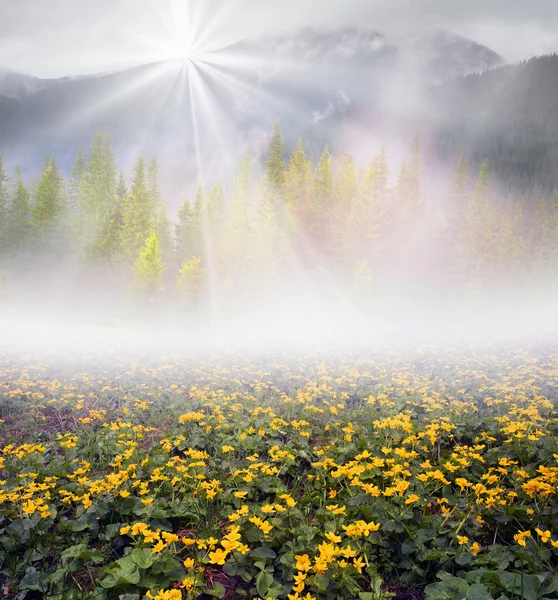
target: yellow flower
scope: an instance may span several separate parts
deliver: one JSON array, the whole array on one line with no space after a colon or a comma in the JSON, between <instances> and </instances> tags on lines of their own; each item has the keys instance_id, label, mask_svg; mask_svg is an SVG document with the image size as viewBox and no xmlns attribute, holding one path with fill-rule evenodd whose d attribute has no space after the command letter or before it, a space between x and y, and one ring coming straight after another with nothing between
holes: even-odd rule
<instances>
[{"instance_id":1,"label":"yellow flower","mask_svg":"<svg viewBox=\"0 0 558 600\"><path fill-rule=\"evenodd\" d=\"M161 540L159 540L156 545L152 548L152 553L158 553L162 551L166 546L164 542Z\"/></svg>"},{"instance_id":2,"label":"yellow flower","mask_svg":"<svg viewBox=\"0 0 558 600\"><path fill-rule=\"evenodd\" d=\"M475 542L471 545L470 550L471 552L475 557L481 549L481 546L477 543L479 542Z\"/></svg>"},{"instance_id":3,"label":"yellow flower","mask_svg":"<svg viewBox=\"0 0 558 600\"><path fill-rule=\"evenodd\" d=\"M469 539L467 536L456 535L459 542L459 545L463 545L468 543Z\"/></svg>"},{"instance_id":4,"label":"yellow flower","mask_svg":"<svg viewBox=\"0 0 558 600\"><path fill-rule=\"evenodd\" d=\"M209 559L210 563L220 565L224 564L228 554L227 551L221 549L217 549L214 551L209 553Z\"/></svg>"},{"instance_id":5,"label":"yellow flower","mask_svg":"<svg viewBox=\"0 0 558 600\"><path fill-rule=\"evenodd\" d=\"M221 449L223 453L228 453L232 451L234 451L234 447L232 446L227 445L223 445Z\"/></svg>"},{"instance_id":6,"label":"yellow flower","mask_svg":"<svg viewBox=\"0 0 558 600\"><path fill-rule=\"evenodd\" d=\"M190 569L194 567L195 561L193 558L188 558L183 561L184 568Z\"/></svg>"},{"instance_id":7,"label":"yellow flower","mask_svg":"<svg viewBox=\"0 0 558 600\"><path fill-rule=\"evenodd\" d=\"M514 535L514 539L517 543L523 547L526 547L526 538L530 537L532 535L531 534L530 530L526 530L528 531L520 532Z\"/></svg>"},{"instance_id":8,"label":"yellow flower","mask_svg":"<svg viewBox=\"0 0 558 600\"><path fill-rule=\"evenodd\" d=\"M168 544L179 541L179 536L173 533L166 532L162 532L161 535L164 540Z\"/></svg>"},{"instance_id":9,"label":"yellow flower","mask_svg":"<svg viewBox=\"0 0 558 600\"><path fill-rule=\"evenodd\" d=\"M312 565L311 561L307 553L303 555L295 555L296 564L295 568L299 571L306 572L310 570Z\"/></svg>"},{"instance_id":10,"label":"yellow flower","mask_svg":"<svg viewBox=\"0 0 558 600\"><path fill-rule=\"evenodd\" d=\"M239 499L243 499L247 496L248 492L246 491L241 491L243 492L238 491L236 492L234 492L234 494L235 498Z\"/></svg>"},{"instance_id":11,"label":"yellow flower","mask_svg":"<svg viewBox=\"0 0 558 600\"><path fill-rule=\"evenodd\" d=\"M284 500L288 507L292 508L296 506L297 502L289 495L288 494L284 494L280 496L280 499Z\"/></svg>"},{"instance_id":12,"label":"yellow flower","mask_svg":"<svg viewBox=\"0 0 558 600\"><path fill-rule=\"evenodd\" d=\"M420 500L420 496L416 494L412 494L406 499L405 504L411 504L416 502Z\"/></svg>"},{"instance_id":13,"label":"yellow flower","mask_svg":"<svg viewBox=\"0 0 558 600\"><path fill-rule=\"evenodd\" d=\"M155 531L146 530L142 532L142 533L144 537L144 542L147 543L152 543L157 542L160 540L160 536L159 532Z\"/></svg>"},{"instance_id":14,"label":"yellow flower","mask_svg":"<svg viewBox=\"0 0 558 600\"><path fill-rule=\"evenodd\" d=\"M365 563L362 559L361 557L356 557L358 558L353 559L353 566L357 569L359 573L362 573L362 570L365 565Z\"/></svg>"},{"instance_id":15,"label":"yellow flower","mask_svg":"<svg viewBox=\"0 0 558 600\"><path fill-rule=\"evenodd\" d=\"M543 531L538 528L534 529L538 535L541 539L542 542L544 543L548 542L551 537L551 532L548 530Z\"/></svg>"}]
</instances>

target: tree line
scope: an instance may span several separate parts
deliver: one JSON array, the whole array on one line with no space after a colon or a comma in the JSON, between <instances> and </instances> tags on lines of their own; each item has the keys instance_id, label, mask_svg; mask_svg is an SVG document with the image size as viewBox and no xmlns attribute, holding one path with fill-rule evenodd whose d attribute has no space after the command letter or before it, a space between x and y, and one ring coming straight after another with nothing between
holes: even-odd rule
<instances>
[{"instance_id":1,"label":"tree line","mask_svg":"<svg viewBox=\"0 0 558 600\"><path fill-rule=\"evenodd\" d=\"M161 191L158 161L138 158L131 178L118 169L108 135L96 135L87 154L79 150L69 178L62 177L55 156L48 156L37 179L29 185L19 168L8 175L0 153L0 268L10 280L39 268L54 268L67 258L96 274L116 273L122 286L132 286L139 294L153 298L172 295L189 307L204 307L210 292L224 299L247 297L256 290L288 285L290 272L310 273L323 268L357 298L365 301L383 290L396 289L411 293L427 289L449 294L463 290L490 294L509 285L531 285L553 278L558 266L558 195L527 199L520 194L497 195L490 182L490 166L486 161L478 173L471 174L464 159L460 158L442 203L429 200L423 184L420 145L417 137L395 176L390 177L385 150L372 158L368 166L360 166L347 154L334 158L326 146L315 165L308 158L301 139L287 158L280 128L276 123L263 170L246 152L232 181L199 188L193 200L184 199L172 223Z\"/></svg>"}]
</instances>

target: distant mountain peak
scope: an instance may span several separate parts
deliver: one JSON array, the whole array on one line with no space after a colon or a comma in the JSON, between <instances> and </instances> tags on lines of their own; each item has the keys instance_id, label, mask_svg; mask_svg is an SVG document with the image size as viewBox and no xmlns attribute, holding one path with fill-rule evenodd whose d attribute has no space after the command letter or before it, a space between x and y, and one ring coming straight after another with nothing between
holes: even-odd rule
<instances>
[{"instance_id":1,"label":"distant mountain peak","mask_svg":"<svg viewBox=\"0 0 558 600\"><path fill-rule=\"evenodd\" d=\"M43 81L36 77L22 73L17 72L4 65L0 65L0 95L18 100L22 100L30 94L37 92L44 87Z\"/></svg>"}]
</instances>

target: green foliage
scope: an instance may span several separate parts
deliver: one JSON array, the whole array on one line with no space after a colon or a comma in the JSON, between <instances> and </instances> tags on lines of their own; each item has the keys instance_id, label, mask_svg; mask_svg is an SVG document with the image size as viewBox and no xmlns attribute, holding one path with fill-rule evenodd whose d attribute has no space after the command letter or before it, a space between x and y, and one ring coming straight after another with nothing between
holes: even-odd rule
<instances>
[{"instance_id":1,"label":"green foliage","mask_svg":"<svg viewBox=\"0 0 558 600\"><path fill-rule=\"evenodd\" d=\"M66 202L64 181L59 171L56 159L53 155L45 160L42 173L35 189L32 216L32 220L35 231L35 238L42 248L53 251L62 251L64 247L64 242L60 235L63 227L63 220L66 215Z\"/></svg>"},{"instance_id":2,"label":"green foliage","mask_svg":"<svg viewBox=\"0 0 558 600\"><path fill-rule=\"evenodd\" d=\"M118 250L121 218L119 199L116 193L116 168L109 137L99 133L94 139L86 162L83 162L83 155L79 154L72 172L72 186L78 186L74 219L74 235L79 251L87 261L109 261L114 258Z\"/></svg>"},{"instance_id":3,"label":"green foliage","mask_svg":"<svg viewBox=\"0 0 558 600\"><path fill-rule=\"evenodd\" d=\"M202 298L204 293L206 275L207 271L201 267L201 259L198 257L192 257L184 261L179 271L176 283L178 289L187 302L192 305L197 306Z\"/></svg>"},{"instance_id":4,"label":"green foliage","mask_svg":"<svg viewBox=\"0 0 558 600\"><path fill-rule=\"evenodd\" d=\"M296 214L303 214L310 209L310 202L312 190L313 165L307 158L303 147L302 140L298 139L296 147L291 156L285 178L285 198L290 209Z\"/></svg>"},{"instance_id":5,"label":"green foliage","mask_svg":"<svg viewBox=\"0 0 558 600\"><path fill-rule=\"evenodd\" d=\"M7 225L6 240L11 256L17 258L22 258L27 255L29 251L29 247L32 237L32 225L31 216L30 193L25 184L20 166L15 168L14 179L14 183L10 205L6 220Z\"/></svg>"},{"instance_id":6,"label":"green foliage","mask_svg":"<svg viewBox=\"0 0 558 600\"><path fill-rule=\"evenodd\" d=\"M0 149L0 256L7 250L6 236L8 235L8 229L7 224L9 207L8 188L8 173L4 170L3 155Z\"/></svg>"},{"instance_id":7,"label":"green foliage","mask_svg":"<svg viewBox=\"0 0 558 600\"><path fill-rule=\"evenodd\" d=\"M123 170L118 176L109 137L100 134L94 138L87 158L79 151L66 189L54 158L47 158L38 182L28 187L19 172L9 181L0 164L0 211L4 212L0 242L11 281L20 266L22 275L50 260L52 250L97 274L129 285L129 276L152 231L157 235L162 264L172 282L186 261L198 256L211 278L212 298L223 306L240 306L258 290L278 291L288 270L326 269L350 302L358 297L363 308L371 294L354 293L355 265L365 265L374 275L374 289L381 294L395 288L408 295L435 285L452 295L469 294L476 298L504 292L511 283L528 291L551 281L558 265L558 197L499 195L486 160L473 183L466 160L461 156L442 202L430 197L422 184L422 161L418 136L413 141L408 155L391 184L384 149L365 167L358 166L349 154L334 158L326 145L316 166L308 160L302 141L298 140L285 169L281 131L277 123L271 140L267 171L254 181L249 153L245 153L230 186L214 182L205 190L199 185L193 206L187 200L178 209L175 223L170 222L161 189L158 161L153 157L146 168L143 158L138 158L129 190Z\"/></svg>"},{"instance_id":8,"label":"green foliage","mask_svg":"<svg viewBox=\"0 0 558 600\"><path fill-rule=\"evenodd\" d=\"M147 237L154 226L154 214L156 206L153 201L153 189L150 191L145 169L144 157L140 157L136 163L134 175L129 193L122 208L122 227L120 237L121 250L126 261L130 262L134 260L145 243Z\"/></svg>"},{"instance_id":9,"label":"green foliage","mask_svg":"<svg viewBox=\"0 0 558 600\"><path fill-rule=\"evenodd\" d=\"M161 292L163 287L162 280L164 269L158 238L156 232L152 231L148 238L135 263L133 269L136 287L140 291L149 295L153 295Z\"/></svg>"},{"instance_id":10,"label":"green foliage","mask_svg":"<svg viewBox=\"0 0 558 600\"><path fill-rule=\"evenodd\" d=\"M275 124L269 148L269 154L267 164L267 192L273 203L279 200L282 196L283 190L285 183L285 166L283 161L284 155L283 139L278 120Z\"/></svg>"},{"instance_id":11,"label":"green foliage","mask_svg":"<svg viewBox=\"0 0 558 600\"><path fill-rule=\"evenodd\" d=\"M556 489L556 388L549 384L558 366L555 342L477 351L449 345L422 346L420 356L403 350L350 353L298 352L286 358L282 351L257 360L231 354L233 367L183 356L144 358L139 369L136 359L121 357L110 366L72 356L67 372L54 368L59 359L41 356L40 372L27 354L0 364L3 385L0 394L0 470L0 584L6 593L29 597L130 599L133 594L191 599L207 594L214 597L301 598L379 600L413 595L435 600L558 600L558 539L554 529ZM4 407L18 401L24 409L10 414ZM30 402L20 394L23 379Z\"/></svg>"}]
</instances>

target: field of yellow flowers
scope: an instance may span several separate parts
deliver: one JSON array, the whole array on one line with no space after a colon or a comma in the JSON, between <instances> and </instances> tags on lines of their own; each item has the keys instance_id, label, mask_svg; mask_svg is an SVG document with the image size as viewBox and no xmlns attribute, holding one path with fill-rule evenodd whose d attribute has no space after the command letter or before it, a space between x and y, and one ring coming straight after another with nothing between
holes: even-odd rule
<instances>
[{"instance_id":1,"label":"field of yellow flowers","mask_svg":"<svg viewBox=\"0 0 558 600\"><path fill-rule=\"evenodd\" d=\"M95 360L85 357L65 361L0 354L0 597L70 599L278 598L292 600L379 599L473 600L558 599L558 347L426 348L403 352L277 354L264 360L234 356L193 360L184 358Z\"/></svg>"}]
</instances>

